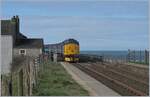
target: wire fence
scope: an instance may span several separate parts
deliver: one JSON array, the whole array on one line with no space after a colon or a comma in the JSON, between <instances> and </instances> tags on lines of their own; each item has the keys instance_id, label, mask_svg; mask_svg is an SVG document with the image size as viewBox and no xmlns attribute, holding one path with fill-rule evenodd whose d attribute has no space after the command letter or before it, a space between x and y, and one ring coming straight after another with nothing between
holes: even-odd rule
<instances>
[{"instance_id":1,"label":"wire fence","mask_svg":"<svg viewBox=\"0 0 150 97\"><path fill-rule=\"evenodd\" d=\"M96 62L101 61L111 63L121 63L119 64L126 63L133 63L140 64L144 64L148 65L149 63L149 52L148 50L142 51L144 50L129 50L127 51L97 51L81 52L83 53L79 55L80 62Z\"/></svg>"},{"instance_id":2,"label":"wire fence","mask_svg":"<svg viewBox=\"0 0 150 97\"><path fill-rule=\"evenodd\" d=\"M143 64L149 64L149 51L147 50L143 51L139 50L140 51L130 50L129 48L128 53L128 57L127 58L128 62L136 63Z\"/></svg>"},{"instance_id":3,"label":"wire fence","mask_svg":"<svg viewBox=\"0 0 150 97\"><path fill-rule=\"evenodd\" d=\"M114 56L116 55L103 55L103 59L105 62L114 63L133 63L140 64L144 64L148 65L149 63L149 51L147 50L144 51L140 50L139 51L135 50L128 50L127 54L125 55L120 55Z\"/></svg>"}]
</instances>

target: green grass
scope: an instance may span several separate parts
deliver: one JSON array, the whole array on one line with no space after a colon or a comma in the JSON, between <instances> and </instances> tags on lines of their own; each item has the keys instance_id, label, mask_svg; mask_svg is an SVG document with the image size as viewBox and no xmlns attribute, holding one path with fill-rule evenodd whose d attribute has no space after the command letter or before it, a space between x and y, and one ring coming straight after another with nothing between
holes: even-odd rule
<instances>
[{"instance_id":1,"label":"green grass","mask_svg":"<svg viewBox=\"0 0 150 97\"><path fill-rule=\"evenodd\" d=\"M19 77L18 79L18 74L16 73L17 74L13 74L12 81L12 91L13 89L12 93L14 93L12 95L14 96L18 96L18 87L19 89L18 83L19 83L18 81Z\"/></svg>"},{"instance_id":2,"label":"green grass","mask_svg":"<svg viewBox=\"0 0 150 97\"><path fill-rule=\"evenodd\" d=\"M87 91L85 90L72 79L71 77L60 64L56 63L48 62L43 65L43 71L41 68L41 71L40 71L38 80L39 84L37 88L36 86L34 90L33 88L33 95L38 96L87 96L89 95Z\"/></svg>"},{"instance_id":3,"label":"green grass","mask_svg":"<svg viewBox=\"0 0 150 97\"><path fill-rule=\"evenodd\" d=\"M10 72L9 74L5 74L1 75L1 90L2 88L1 92L1 96L4 96L9 95L8 90L9 92L8 88L8 84L10 80Z\"/></svg>"},{"instance_id":4,"label":"green grass","mask_svg":"<svg viewBox=\"0 0 150 97\"><path fill-rule=\"evenodd\" d=\"M19 89L18 84L18 77L17 73L12 73L12 95L14 96L18 96L18 87ZM9 89L8 91L9 87L8 86L10 79L11 81L11 74L10 73L7 75L1 75L2 77L3 83L3 87L6 87L4 88L5 90L2 90L5 91L6 89L7 92L8 93L5 93L6 96L10 94L8 94Z\"/></svg>"},{"instance_id":5,"label":"green grass","mask_svg":"<svg viewBox=\"0 0 150 97\"><path fill-rule=\"evenodd\" d=\"M140 64L144 65L148 65L150 63L140 62L134 62L130 61L129 63Z\"/></svg>"}]
</instances>

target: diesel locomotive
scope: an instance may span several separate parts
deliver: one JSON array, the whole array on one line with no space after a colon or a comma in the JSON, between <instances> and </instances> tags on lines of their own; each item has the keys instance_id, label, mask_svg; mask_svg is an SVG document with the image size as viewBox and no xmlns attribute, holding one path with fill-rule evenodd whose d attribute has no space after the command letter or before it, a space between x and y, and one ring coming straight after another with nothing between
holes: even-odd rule
<instances>
[{"instance_id":1,"label":"diesel locomotive","mask_svg":"<svg viewBox=\"0 0 150 97\"><path fill-rule=\"evenodd\" d=\"M57 53L57 60L61 61L72 62L78 62L79 60L79 42L77 40L73 39L68 39L66 40L65 40L62 42L55 44L48 44L44 46L45 52L45 53L50 55L52 58L50 59L53 59L53 54L54 54L56 55Z\"/></svg>"},{"instance_id":2,"label":"diesel locomotive","mask_svg":"<svg viewBox=\"0 0 150 97\"><path fill-rule=\"evenodd\" d=\"M73 39L68 39L64 41L63 44L63 50L64 60L67 62L78 62L79 60L79 42L77 40Z\"/></svg>"}]
</instances>

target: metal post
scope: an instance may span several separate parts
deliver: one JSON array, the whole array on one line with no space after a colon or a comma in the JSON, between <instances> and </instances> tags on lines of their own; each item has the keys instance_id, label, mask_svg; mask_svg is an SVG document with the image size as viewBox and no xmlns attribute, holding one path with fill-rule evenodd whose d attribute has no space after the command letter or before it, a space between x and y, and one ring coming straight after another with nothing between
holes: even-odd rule
<instances>
[{"instance_id":1,"label":"metal post","mask_svg":"<svg viewBox=\"0 0 150 97\"><path fill-rule=\"evenodd\" d=\"M148 64L149 58L149 53L146 49L145 52L145 58L144 56L145 60L145 63Z\"/></svg>"},{"instance_id":2,"label":"metal post","mask_svg":"<svg viewBox=\"0 0 150 97\"><path fill-rule=\"evenodd\" d=\"M140 51L140 63L142 63L142 61L141 50Z\"/></svg>"},{"instance_id":3,"label":"metal post","mask_svg":"<svg viewBox=\"0 0 150 97\"><path fill-rule=\"evenodd\" d=\"M130 53L130 49L128 49L127 61L130 62L130 55L131 57Z\"/></svg>"},{"instance_id":4,"label":"metal post","mask_svg":"<svg viewBox=\"0 0 150 97\"><path fill-rule=\"evenodd\" d=\"M136 59L135 58L135 49L133 52L134 64L135 62Z\"/></svg>"}]
</instances>

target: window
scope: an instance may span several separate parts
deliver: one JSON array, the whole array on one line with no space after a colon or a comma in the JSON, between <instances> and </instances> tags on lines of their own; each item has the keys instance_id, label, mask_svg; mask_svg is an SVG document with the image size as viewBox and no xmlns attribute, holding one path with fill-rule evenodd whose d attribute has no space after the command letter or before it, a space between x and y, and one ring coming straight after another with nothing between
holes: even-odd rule
<instances>
[{"instance_id":1,"label":"window","mask_svg":"<svg viewBox=\"0 0 150 97\"><path fill-rule=\"evenodd\" d=\"M20 55L26 55L26 50L24 49L20 49L19 52Z\"/></svg>"}]
</instances>

